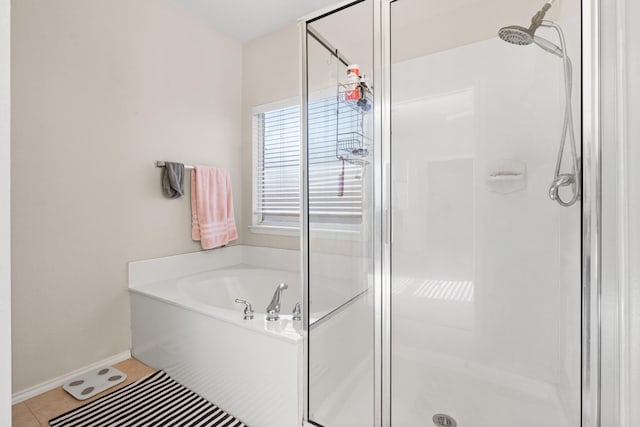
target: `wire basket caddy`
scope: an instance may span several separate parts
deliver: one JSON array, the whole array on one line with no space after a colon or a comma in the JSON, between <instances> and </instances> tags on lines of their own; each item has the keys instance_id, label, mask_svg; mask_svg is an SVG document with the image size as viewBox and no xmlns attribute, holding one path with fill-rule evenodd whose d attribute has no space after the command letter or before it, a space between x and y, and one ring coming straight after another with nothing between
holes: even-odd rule
<instances>
[{"instance_id":1,"label":"wire basket caddy","mask_svg":"<svg viewBox=\"0 0 640 427\"><path fill-rule=\"evenodd\" d=\"M363 167L370 163L366 159L370 153L371 139L366 136L364 130L364 121L365 111L362 106L369 100L371 93L370 88L363 83L359 83L360 100L349 100L347 94L354 90L343 84L338 84L337 101L336 151L336 158L349 163L359 165Z\"/></svg>"}]
</instances>

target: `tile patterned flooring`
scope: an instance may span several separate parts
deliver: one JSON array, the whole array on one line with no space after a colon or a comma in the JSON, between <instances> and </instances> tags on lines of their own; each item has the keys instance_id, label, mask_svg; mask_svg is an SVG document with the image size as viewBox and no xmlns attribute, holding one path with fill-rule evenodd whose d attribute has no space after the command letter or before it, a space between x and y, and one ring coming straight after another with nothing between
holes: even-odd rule
<instances>
[{"instance_id":1,"label":"tile patterned flooring","mask_svg":"<svg viewBox=\"0 0 640 427\"><path fill-rule=\"evenodd\" d=\"M141 378L155 371L155 370L147 366L135 359L132 358L114 365L114 367L126 373L127 377L126 381L91 398L84 401L78 401L66 392L60 387L57 388L12 406L12 427L49 427L48 421L52 418L56 416L80 406L83 404L99 398L107 394Z\"/></svg>"}]
</instances>

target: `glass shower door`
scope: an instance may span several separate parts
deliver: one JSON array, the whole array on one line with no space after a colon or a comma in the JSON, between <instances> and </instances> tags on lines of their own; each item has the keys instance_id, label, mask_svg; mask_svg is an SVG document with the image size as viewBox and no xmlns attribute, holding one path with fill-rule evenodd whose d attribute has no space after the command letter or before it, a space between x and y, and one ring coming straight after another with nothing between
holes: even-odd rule
<instances>
[{"instance_id":1,"label":"glass shower door","mask_svg":"<svg viewBox=\"0 0 640 427\"><path fill-rule=\"evenodd\" d=\"M308 326L307 413L310 421L317 425L328 427L372 426L373 422L374 333L373 328L373 191L372 110L373 94L369 80L372 76L372 31L373 25L372 0L366 0L321 16L306 23L306 127L307 132L306 161L307 208L308 232L305 240L308 258L307 278Z\"/></svg>"},{"instance_id":2,"label":"glass shower door","mask_svg":"<svg viewBox=\"0 0 640 427\"><path fill-rule=\"evenodd\" d=\"M391 3L391 199L393 236L391 246L391 328L392 364L391 422L396 427L423 425L474 427L576 427L580 426L581 288L580 263L580 201L566 208L550 198L554 184L562 200L570 200L579 183L572 185L569 178L580 180L574 170L568 126L573 126L579 152L580 128L565 121L565 52L574 64L569 69L574 123L580 124L580 0L566 0L547 11L545 18L563 28L566 44L562 44L554 27L547 22L525 41L532 14L544 5L529 1L450 1L398 0ZM512 28L499 39L498 30L512 25L526 26L525 32ZM563 138L565 142L559 174L555 165Z\"/></svg>"}]
</instances>

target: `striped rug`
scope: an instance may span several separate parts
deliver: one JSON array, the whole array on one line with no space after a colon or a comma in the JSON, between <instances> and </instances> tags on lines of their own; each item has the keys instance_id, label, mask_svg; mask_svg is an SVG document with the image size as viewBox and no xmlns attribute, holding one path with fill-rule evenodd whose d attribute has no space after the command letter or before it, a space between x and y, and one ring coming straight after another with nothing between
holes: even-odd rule
<instances>
[{"instance_id":1,"label":"striped rug","mask_svg":"<svg viewBox=\"0 0 640 427\"><path fill-rule=\"evenodd\" d=\"M123 427L172 426L225 427L247 427L243 423L218 407L174 380L165 371L158 371L101 398L49 420L50 427Z\"/></svg>"}]
</instances>

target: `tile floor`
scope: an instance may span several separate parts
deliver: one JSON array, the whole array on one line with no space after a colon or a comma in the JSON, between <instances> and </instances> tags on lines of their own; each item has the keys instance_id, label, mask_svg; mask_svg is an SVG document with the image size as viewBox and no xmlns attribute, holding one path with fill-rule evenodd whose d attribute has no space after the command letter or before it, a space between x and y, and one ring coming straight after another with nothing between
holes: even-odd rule
<instances>
[{"instance_id":1,"label":"tile floor","mask_svg":"<svg viewBox=\"0 0 640 427\"><path fill-rule=\"evenodd\" d=\"M12 423L13 427L49 427L48 421L52 418L82 405L83 404L99 398L107 394L141 378L155 371L155 370L147 366L135 359L132 358L114 365L114 367L126 373L127 377L126 381L89 399L82 401L77 401L60 387L17 404L12 407Z\"/></svg>"}]
</instances>

